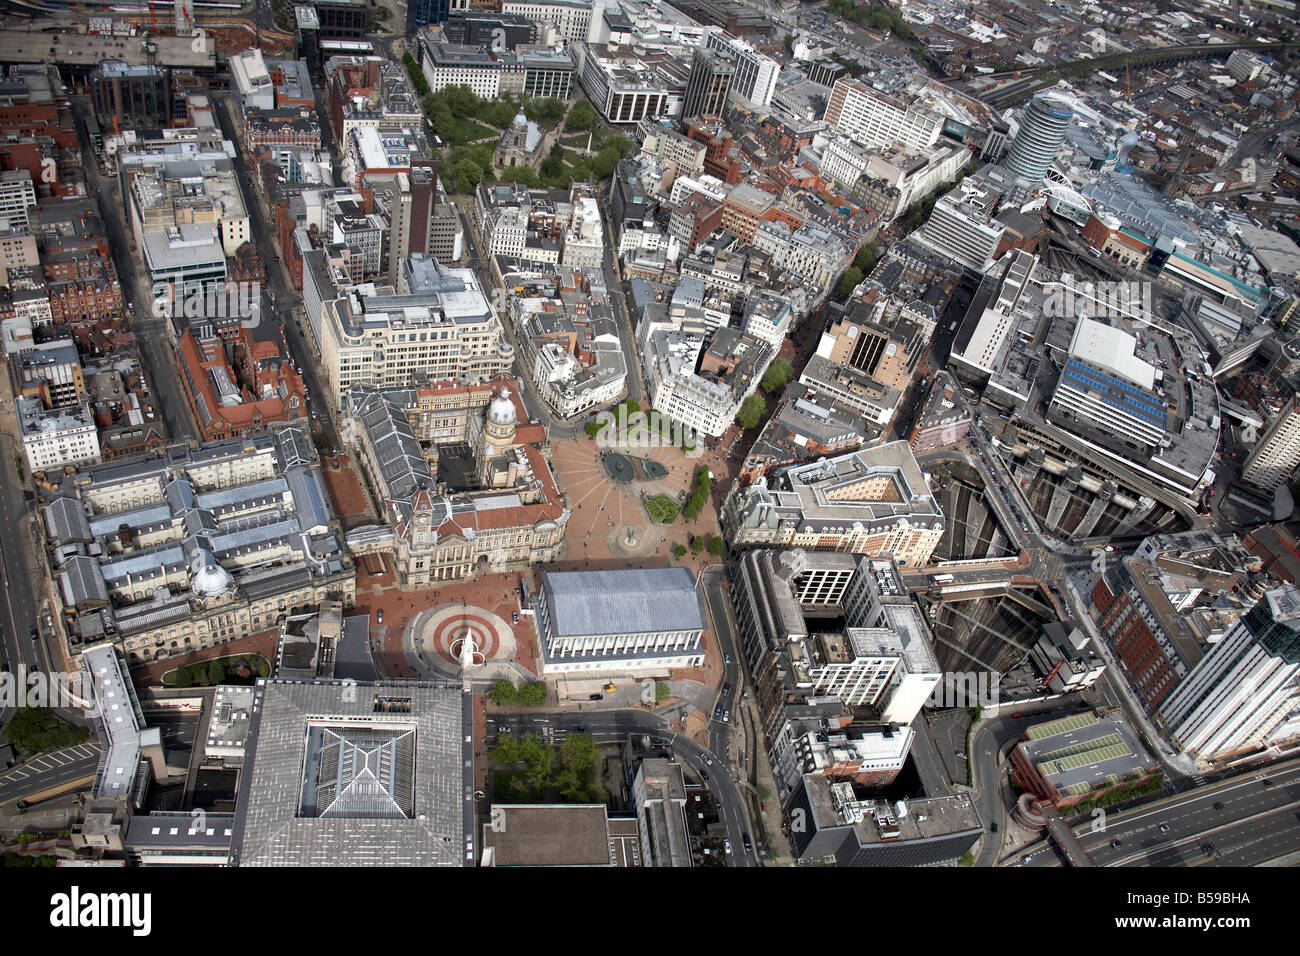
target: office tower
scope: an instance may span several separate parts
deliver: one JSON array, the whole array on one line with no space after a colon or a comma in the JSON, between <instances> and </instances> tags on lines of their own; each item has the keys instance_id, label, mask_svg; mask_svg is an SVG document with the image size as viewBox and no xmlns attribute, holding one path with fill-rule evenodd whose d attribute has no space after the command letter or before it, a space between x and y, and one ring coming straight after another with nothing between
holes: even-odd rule
<instances>
[{"instance_id":1,"label":"office tower","mask_svg":"<svg viewBox=\"0 0 1300 956\"><path fill-rule=\"evenodd\" d=\"M824 118L831 127L852 137L871 149L901 144L908 151L914 153L926 151L937 142L943 127L943 116L923 106L908 104L878 91L855 79L844 77L835 84Z\"/></svg>"},{"instance_id":2,"label":"office tower","mask_svg":"<svg viewBox=\"0 0 1300 956\"><path fill-rule=\"evenodd\" d=\"M986 214L976 206L953 196L944 196L938 200L929 219L913 237L916 242L976 272L987 273L994 263L996 251L1006 227L1002 223Z\"/></svg>"},{"instance_id":3,"label":"office tower","mask_svg":"<svg viewBox=\"0 0 1300 956\"><path fill-rule=\"evenodd\" d=\"M1273 490L1288 480L1300 463L1300 407L1297 400L1300 396L1294 395L1270 421L1256 444L1247 457L1243 469L1243 480L1261 489Z\"/></svg>"},{"instance_id":4,"label":"office tower","mask_svg":"<svg viewBox=\"0 0 1300 956\"><path fill-rule=\"evenodd\" d=\"M1160 711L1162 721L1174 742L1191 755L1207 761L1266 743L1271 732L1288 717L1300 700L1300 589L1290 584L1270 591L1213 647L1170 695Z\"/></svg>"},{"instance_id":5,"label":"office tower","mask_svg":"<svg viewBox=\"0 0 1300 956\"><path fill-rule=\"evenodd\" d=\"M691 70L683 103L682 118L688 119L698 116L725 116L731 82L735 73L735 66L733 61L717 53L700 48L693 53Z\"/></svg>"},{"instance_id":6,"label":"office tower","mask_svg":"<svg viewBox=\"0 0 1300 956\"><path fill-rule=\"evenodd\" d=\"M1021 117L1019 126L1004 164L1007 168L1035 184L1042 182L1064 138L1074 113L1069 105L1050 95L1040 95L1033 98Z\"/></svg>"}]
</instances>

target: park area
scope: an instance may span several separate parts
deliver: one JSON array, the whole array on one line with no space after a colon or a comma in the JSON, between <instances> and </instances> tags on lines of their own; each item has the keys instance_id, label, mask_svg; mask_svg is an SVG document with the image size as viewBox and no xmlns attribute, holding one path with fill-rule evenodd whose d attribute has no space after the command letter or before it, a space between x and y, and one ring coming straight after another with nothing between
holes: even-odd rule
<instances>
[{"instance_id":1,"label":"park area","mask_svg":"<svg viewBox=\"0 0 1300 956\"><path fill-rule=\"evenodd\" d=\"M495 99L481 99L466 85L449 86L434 92L410 53L402 59L434 132L448 148L444 155L448 168L443 175L449 192L464 195L472 194L480 182L514 182L529 188L569 188L572 183L604 179L612 175L617 163L635 147L627 137L601 130L596 112L586 100L580 99L570 106L553 97L517 97L505 93ZM544 132L556 132L557 140L536 169L524 164L496 171L493 160L498 143L520 112Z\"/></svg>"},{"instance_id":2,"label":"park area","mask_svg":"<svg viewBox=\"0 0 1300 956\"><path fill-rule=\"evenodd\" d=\"M569 734L559 746L551 746L536 734L528 733L517 739L507 733L500 735L488 754L492 767L493 800L498 803L606 803L607 795L602 776L603 762L600 752L593 740L585 733Z\"/></svg>"}]
</instances>

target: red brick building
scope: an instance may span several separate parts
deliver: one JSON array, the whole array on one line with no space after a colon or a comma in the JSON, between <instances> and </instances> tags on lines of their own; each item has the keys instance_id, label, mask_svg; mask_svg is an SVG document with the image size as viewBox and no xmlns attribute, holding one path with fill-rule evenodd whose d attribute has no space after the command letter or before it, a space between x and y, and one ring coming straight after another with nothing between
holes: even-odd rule
<instances>
[{"instance_id":1,"label":"red brick building","mask_svg":"<svg viewBox=\"0 0 1300 956\"><path fill-rule=\"evenodd\" d=\"M191 331L184 332L180 339L183 384L193 413L199 424L203 442L244 435L272 423L298 420L305 416L305 390L301 377L282 356L276 343L252 340L251 330L240 328L233 346L234 362L227 361L226 349L218 340L207 354Z\"/></svg>"}]
</instances>

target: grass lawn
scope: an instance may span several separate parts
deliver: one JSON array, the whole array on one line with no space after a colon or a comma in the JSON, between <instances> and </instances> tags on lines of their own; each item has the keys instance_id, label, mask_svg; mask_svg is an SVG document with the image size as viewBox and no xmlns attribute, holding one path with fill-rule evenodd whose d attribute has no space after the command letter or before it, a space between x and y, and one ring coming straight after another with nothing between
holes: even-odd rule
<instances>
[{"instance_id":1,"label":"grass lawn","mask_svg":"<svg viewBox=\"0 0 1300 956\"><path fill-rule=\"evenodd\" d=\"M666 495L660 494L645 500L645 505L652 521L659 524L671 524L677 517L680 512L678 504Z\"/></svg>"}]
</instances>

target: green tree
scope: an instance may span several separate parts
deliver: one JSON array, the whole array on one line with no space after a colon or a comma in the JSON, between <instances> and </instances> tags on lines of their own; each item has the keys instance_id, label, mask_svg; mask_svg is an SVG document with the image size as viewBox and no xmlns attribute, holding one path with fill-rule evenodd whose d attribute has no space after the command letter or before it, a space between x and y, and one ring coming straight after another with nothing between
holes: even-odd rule
<instances>
[{"instance_id":1,"label":"green tree","mask_svg":"<svg viewBox=\"0 0 1300 956\"><path fill-rule=\"evenodd\" d=\"M521 759L520 744L512 734L503 733L497 736L496 742L490 750L488 755L492 761L505 764L512 764L517 762Z\"/></svg>"},{"instance_id":2,"label":"green tree","mask_svg":"<svg viewBox=\"0 0 1300 956\"><path fill-rule=\"evenodd\" d=\"M756 395L750 395L744 402L736 417L736 423L745 429L751 429L757 427L760 423L766 407L763 399Z\"/></svg>"},{"instance_id":3,"label":"green tree","mask_svg":"<svg viewBox=\"0 0 1300 956\"><path fill-rule=\"evenodd\" d=\"M704 552L706 545L704 537L696 535L692 537L690 546L693 553L699 554Z\"/></svg>"},{"instance_id":4,"label":"green tree","mask_svg":"<svg viewBox=\"0 0 1300 956\"><path fill-rule=\"evenodd\" d=\"M520 758L529 766L524 778L533 792L542 793L549 783L554 762L554 751L549 747L535 734L529 732L520 743Z\"/></svg>"},{"instance_id":5,"label":"green tree","mask_svg":"<svg viewBox=\"0 0 1300 956\"><path fill-rule=\"evenodd\" d=\"M507 704L518 700L518 693L513 683L506 679L498 679L491 684L488 693L489 699L498 704Z\"/></svg>"},{"instance_id":6,"label":"green tree","mask_svg":"<svg viewBox=\"0 0 1300 956\"><path fill-rule=\"evenodd\" d=\"M869 274L874 267L878 259L879 253L878 247L873 243L863 246L854 261L853 265L860 270L864 275Z\"/></svg>"},{"instance_id":7,"label":"green tree","mask_svg":"<svg viewBox=\"0 0 1300 956\"><path fill-rule=\"evenodd\" d=\"M55 751L84 742L89 735L87 731L62 721L47 707L17 707L5 729L5 734L10 743L24 756Z\"/></svg>"},{"instance_id":8,"label":"green tree","mask_svg":"<svg viewBox=\"0 0 1300 956\"><path fill-rule=\"evenodd\" d=\"M599 434L608 424L605 420L594 420L586 424L585 429L588 435L595 439Z\"/></svg>"},{"instance_id":9,"label":"green tree","mask_svg":"<svg viewBox=\"0 0 1300 956\"><path fill-rule=\"evenodd\" d=\"M430 90L427 80L411 54L408 52L403 55L403 62L405 66L413 87L418 95L422 97L428 94Z\"/></svg>"},{"instance_id":10,"label":"green tree","mask_svg":"<svg viewBox=\"0 0 1300 956\"><path fill-rule=\"evenodd\" d=\"M593 773L598 768L600 759L598 748L590 736L585 733L576 733L566 737L560 748L560 755L564 765L572 768L582 775Z\"/></svg>"},{"instance_id":11,"label":"green tree","mask_svg":"<svg viewBox=\"0 0 1300 956\"><path fill-rule=\"evenodd\" d=\"M467 160L455 165L455 180L456 192L463 194L473 194L478 184L485 180L485 172L483 166L471 160Z\"/></svg>"},{"instance_id":12,"label":"green tree","mask_svg":"<svg viewBox=\"0 0 1300 956\"><path fill-rule=\"evenodd\" d=\"M708 549L709 553L714 556L720 556L724 553L725 547L725 542L723 538L719 536L713 536L709 542Z\"/></svg>"},{"instance_id":13,"label":"green tree","mask_svg":"<svg viewBox=\"0 0 1300 956\"><path fill-rule=\"evenodd\" d=\"M850 266L843 274L837 289L837 296L841 298L846 298L852 295L853 291L862 280L863 276L862 271L855 266Z\"/></svg>"},{"instance_id":14,"label":"green tree","mask_svg":"<svg viewBox=\"0 0 1300 956\"><path fill-rule=\"evenodd\" d=\"M674 547L673 552L673 557L679 559L687 553L687 548L680 544Z\"/></svg>"},{"instance_id":15,"label":"green tree","mask_svg":"<svg viewBox=\"0 0 1300 956\"><path fill-rule=\"evenodd\" d=\"M193 676L189 667L185 664L181 664L174 670L172 683L174 687L185 688L193 686Z\"/></svg>"},{"instance_id":16,"label":"green tree","mask_svg":"<svg viewBox=\"0 0 1300 956\"><path fill-rule=\"evenodd\" d=\"M673 695L668 684L664 682L657 682L655 692L656 703L661 704L667 700Z\"/></svg>"},{"instance_id":17,"label":"green tree","mask_svg":"<svg viewBox=\"0 0 1300 956\"><path fill-rule=\"evenodd\" d=\"M579 100L571 107L565 120L565 127L572 130L589 130L597 121L598 117L591 105L585 100Z\"/></svg>"},{"instance_id":18,"label":"green tree","mask_svg":"<svg viewBox=\"0 0 1300 956\"><path fill-rule=\"evenodd\" d=\"M261 678L269 677L270 671L270 666L266 658L259 655L253 665L256 675Z\"/></svg>"},{"instance_id":19,"label":"green tree","mask_svg":"<svg viewBox=\"0 0 1300 956\"><path fill-rule=\"evenodd\" d=\"M226 667L224 662L220 660L213 660L208 663L206 667L208 683L213 686L217 686L225 680L226 674Z\"/></svg>"},{"instance_id":20,"label":"green tree","mask_svg":"<svg viewBox=\"0 0 1300 956\"><path fill-rule=\"evenodd\" d=\"M518 691L518 700L526 706L540 706L546 701L547 689L544 682L530 682L521 686Z\"/></svg>"},{"instance_id":21,"label":"green tree","mask_svg":"<svg viewBox=\"0 0 1300 956\"><path fill-rule=\"evenodd\" d=\"M781 391L792 377L794 369L792 363L786 358L777 358L770 364L761 381L760 388L765 392L770 394Z\"/></svg>"},{"instance_id":22,"label":"green tree","mask_svg":"<svg viewBox=\"0 0 1300 956\"><path fill-rule=\"evenodd\" d=\"M468 117L477 115L482 102L478 96L474 94L470 87L464 83L445 87L433 95L440 97L457 117Z\"/></svg>"}]
</instances>

